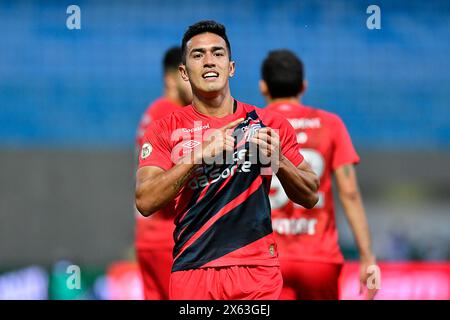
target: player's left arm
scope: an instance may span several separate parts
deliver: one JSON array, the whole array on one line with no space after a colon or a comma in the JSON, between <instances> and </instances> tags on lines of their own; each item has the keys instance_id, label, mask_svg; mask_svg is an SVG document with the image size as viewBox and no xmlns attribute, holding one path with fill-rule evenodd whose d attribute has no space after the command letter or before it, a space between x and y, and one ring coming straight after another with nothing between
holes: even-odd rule
<instances>
[{"instance_id":1,"label":"player's left arm","mask_svg":"<svg viewBox=\"0 0 450 320\"><path fill-rule=\"evenodd\" d=\"M302 161L299 166L295 167L289 159L282 155L281 155L279 168L277 174L277 176L282 184L283 188L290 200L308 209L312 208L317 204L318 200L319 179L310 166L306 161Z\"/></svg>"},{"instance_id":2,"label":"player's left arm","mask_svg":"<svg viewBox=\"0 0 450 320\"><path fill-rule=\"evenodd\" d=\"M359 189L355 170L353 164L345 164L335 169L335 175L340 199L344 209L345 214L350 225L359 251L360 259L360 294L364 293L362 288L366 288L368 283L368 279L371 275L369 267L372 266L376 266L376 258L372 250L371 237L367 219L361 195ZM377 288L367 288L367 296L370 300L374 298L378 290Z\"/></svg>"},{"instance_id":3,"label":"player's left arm","mask_svg":"<svg viewBox=\"0 0 450 320\"><path fill-rule=\"evenodd\" d=\"M280 137L276 131L269 127L265 127L258 130L254 137L252 138L252 142L258 145L259 150L266 159L270 158L272 169L276 169L276 173L286 193L290 200L309 209L314 207L318 201L318 196L317 192L319 187L319 179L306 161L301 161L302 158L298 150L293 151L300 163L297 167L293 164L283 152L280 142ZM295 145L297 144L295 140Z\"/></svg>"},{"instance_id":4,"label":"player's left arm","mask_svg":"<svg viewBox=\"0 0 450 320\"><path fill-rule=\"evenodd\" d=\"M361 195L359 189L354 164L359 163L359 157L354 148L348 131L342 119L335 115L330 118L334 134L334 144L332 166L336 179L339 197L343 206L345 214L353 233L360 255L360 294L362 294L364 287L368 289L367 297L372 300L377 292L377 288L369 289L368 286L368 280L374 278L369 272L375 272L368 267L373 266L378 270L376 263L376 259L371 246L371 236ZM376 272L375 276L380 276L379 272ZM380 279L375 279L378 284Z\"/></svg>"}]
</instances>

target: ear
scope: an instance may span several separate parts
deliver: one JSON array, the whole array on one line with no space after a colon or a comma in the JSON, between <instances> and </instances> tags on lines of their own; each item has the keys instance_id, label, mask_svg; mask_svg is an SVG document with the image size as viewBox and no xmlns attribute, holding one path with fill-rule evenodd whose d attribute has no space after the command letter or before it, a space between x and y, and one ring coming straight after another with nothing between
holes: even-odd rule
<instances>
[{"instance_id":1,"label":"ear","mask_svg":"<svg viewBox=\"0 0 450 320\"><path fill-rule=\"evenodd\" d=\"M181 76L184 81L189 81L189 77L187 73L186 66L184 64L180 64L178 68L179 71Z\"/></svg>"},{"instance_id":2,"label":"ear","mask_svg":"<svg viewBox=\"0 0 450 320\"><path fill-rule=\"evenodd\" d=\"M233 77L235 73L235 63L234 61L230 61L229 72L229 77Z\"/></svg>"},{"instance_id":3,"label":"ear","mask_svg":"<svg viewBox=\"0 0 450 320\"><path fill-rule=\"evenodd\" d=\"M303 80L300 92L299 91L300 95L304 94L308 87L308 82L305 78L305 80Z\"/></svg>"},{"instance_id":4,"label":"ear","mask_svg":"<svg viewBox=\"0 0 450 320\"><path fill-rule=\"evenodd\" d=\"M261 93L264 97L269 97L269 92L267 84L264 80L260 79L262 80L259 80L259 89Z\"/></svg>"}]
</instances>

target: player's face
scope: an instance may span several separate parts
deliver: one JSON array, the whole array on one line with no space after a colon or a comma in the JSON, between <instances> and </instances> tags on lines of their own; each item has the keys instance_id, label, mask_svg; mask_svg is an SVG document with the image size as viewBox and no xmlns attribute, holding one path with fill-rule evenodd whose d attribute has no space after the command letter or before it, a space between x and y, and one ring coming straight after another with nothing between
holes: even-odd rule
<instances>
[{"instance_id":1,"label":"player's face","mask_svg":"<svg viewBox=\"0 0 450 320\"><path fill-rule=\"evenodd\" d=\"M234 62L230 61L228 52L225 40L213 33L204 33L195 36L187 42L186 51L186 64L181 66L181 73L184 78L190 81L193 92L208 93L213 93L222 91L228 89L228 78L233 75L235 69Z\"/></svg>"}]
</instances>

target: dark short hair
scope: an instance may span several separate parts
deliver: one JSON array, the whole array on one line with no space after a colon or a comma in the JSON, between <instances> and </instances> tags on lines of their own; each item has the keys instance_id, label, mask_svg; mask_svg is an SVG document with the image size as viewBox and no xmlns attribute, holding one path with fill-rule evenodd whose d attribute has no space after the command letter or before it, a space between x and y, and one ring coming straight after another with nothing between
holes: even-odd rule
<instances>
[{"instance_id":1,"label":"dark short hair","mask_svg":"<svg viewBox=\"0 0 450 320\"><path fill-rule=\"evenodd\" d=\"M182 62L185 63L186 61L186 46L188 41L196 35L208 32L213 33L223 38L226 44L228 51L230 60L231 58L231 47L228 38L226 34L226 30L225 26L215 21L211 20L204 20L196 23L188 27L187 31L184 33L181 46L182 50Z\"/></svg>"},{"instance_id":2,"label":"dark short hair","mask_svg":"<svg viewBox=\"0 0 450 320\"><path fill-rule=\"evenodd\" d=\"M268 87L269 93L272 98L280 98L297 96L301 90L304 78L304 69L302 61L290 50L275 50L269 52L262 65L261 74L262 72L262 78L266 83Z\"/></svg>"},{"instance_id":3,"label":"dark short hair","mask_svg":"<svg viewBox=\"0 0 450 320\"><path fill-rule=\"evenodd\" d=\"M178 68L181 63L181 48L177 46L175 46L167 50L164 56L163 63L163 68L165 74L169 71L179 70L178 69Z\"/></svg>"}]
</instances>

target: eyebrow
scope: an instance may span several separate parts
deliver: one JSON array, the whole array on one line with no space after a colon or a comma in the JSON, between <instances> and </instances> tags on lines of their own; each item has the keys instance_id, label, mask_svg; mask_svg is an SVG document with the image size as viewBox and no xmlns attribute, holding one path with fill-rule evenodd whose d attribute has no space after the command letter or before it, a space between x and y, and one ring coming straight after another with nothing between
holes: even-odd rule
<instances>
[{"instance_id":1,"label":"eyebrow","mask_svg":"<svg viewBox=\"0 0 450 320\"><path fill-rule=\"evenodd\" d=\"M206 49L204 48L195 48L191 50L190 54L194 53L195 52L205 53L206 51ZM212 48L211 46L211 51L214 52L220 50L225 50L225 48L221 46L213 46Z\"/></svg>"}]
</instances>

